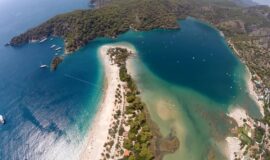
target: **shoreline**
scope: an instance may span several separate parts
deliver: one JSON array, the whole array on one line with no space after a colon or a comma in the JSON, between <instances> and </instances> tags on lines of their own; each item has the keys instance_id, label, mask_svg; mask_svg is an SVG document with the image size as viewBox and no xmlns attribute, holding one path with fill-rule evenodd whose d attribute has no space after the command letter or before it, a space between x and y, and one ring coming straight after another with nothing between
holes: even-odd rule
<instances>
[{"instance_id":1,"label":"shoreline","mask_svg":"<svg viewBox=\"0 0 270 160\"><path fill-rule=\"evenodd\" d=\"M238 156L239 158L239 154L236 153L240 153L241 152L241 148L240 143L242 142L238 139L240 138L234 137L226 137L225 142L226 140L227 145L226 152L227 152L227 156L228 160L235 160L235 156L237 154Z\"/></svg>"},{"instance_id":2,"label":"shoreline","mask_svg":"<svg viewBox=\"0 0 270 160\"><path fill-rule=\"evenodd\" d=\"M259 110L262 116L264 116L264 102L258 100L259 95L257 94L259 93L256 93L254 85L255 85L253 81L252 80L252 74L249 68L246 64L242 62L245 67L246 72L245 79L246 85L247 89L246 87L246 93L247 91L249 95L254 101L256 103ZM240 61L242 61L241 58L241 54L239 52L235 47L235 46L231 40L229 39L230 40L226 40L228 44L228 45L233 51L236 55L237 56L240 58Z\"/></svg>"},{"instance_id":3,"label":"shoreline","mask_svg":"<svg viewBox=\"0 0 270 160\"><path fill-rule=\"evenodd\" d=\"M246 66L246 73L247 71L246 76L247 90L250 96L256 103L259 109L262 116L263 118L265 114L264 113L264 103L263 101L259 101L258 99L259 97L258 93L256 93L255 85L253 81L252 80L252 74L248 67L249 66L244 65Z\"/></svg>"},{"instance_id":4,"label":"shoreline","mask_svg":"<svg viewBox=\"0 0 270 160\"><path fill-rule=\"evenodd\" d=\"M80 155L80 160L87 160L89 159L94 160L98 160L102 159L102 154L105 149L104 145L107 141L109 136L109 130L111 126L113 119L113 115L115 111L115 92L119 84L123 84L119 77L119 69L117 65L112 63L109 56L107 54L108 49L114 47L119 47L124 48L135 53L133 48L132 48L127 45L117 43L119 44L112 44L102 45L98 50L99 57L102 62L104 69L104 88L103 92L102 99L98 107L98 109L91 126L88 135L86 139L86 145ZM126 100L122 99L122 105L123 106ZM122 107L122 112L124 108Z\"/></svg>"},{"instance_id":5,"label":"shoreline","mask_svg":"<svg viewBox=\"0 0 270 160\"><path fill-rule=\"evenodd\" d=\"M237 158L243 157L243 152L241 149L241 145L240 147L241 141L238 137L234 136L227 136L225 139L225 140L227 144L225 151L226 154L228 159L230 160L234 160L236 157L237 155ZM240 107L233 107L227 114L227 116L233 119L237 123L237 127L243 127L245 122L243 121L249 119L250 119L248 115L247 114L246 110Z\"/></svg>"},{"instance_id":6,"label":"shoreline","mask_svg":"<svg viewBox=\"0 0 270 160\"><path fill-rule=\"evenodd\" d=\"M242 158L244 155L244 150L246 149L241 149L241 141L238 137L234 136L227 136L225 140L225 141L227 145L225 151L226 155L229 160L233 160L236 158ZM264 116L264 104L263 102L258 100L258 93L256 93L255 85L253 81L252 80L252 74L248 67L244 62L243 65L245 65L245 69L246 71L245 75L246 91L250 97L256 104L262 116L263 118ZM247 119L249 123L252 123L252 118L249 117L245 109L240 107L234 107L230 110L228 111L227 116L233 119L237 124L237 128L239 127L243 127L245 122L243 121ZM237 57L238 56L241 61L241 57L238 51L235 47L231 40L227 40L227 42Z\"/></svg>"}]
</instances>

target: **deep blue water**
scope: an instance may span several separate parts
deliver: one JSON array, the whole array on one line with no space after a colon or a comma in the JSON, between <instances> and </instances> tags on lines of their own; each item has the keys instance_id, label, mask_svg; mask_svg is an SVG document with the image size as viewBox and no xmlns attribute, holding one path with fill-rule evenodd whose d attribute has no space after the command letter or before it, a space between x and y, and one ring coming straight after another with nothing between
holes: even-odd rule
<instances>
[{"instance_id":1,"label":"deep blue water","mask_svg":"<svg viewBox=\"0 0 270 160\"><path fill-rule=\"evenodd\" d=\"M96 54L90 54L96 52L96 48L85 48L81 50L79 54L75 54L66 58L62 65L58 68L56 72L52 72L48 69L39 69L40 64L49 64L56 52L49 47L53 44L64 47L62 40L55 38L44 43L30 44L17 48L3 47L12 37L44 21L57 14L78 9L82 9L87 8L88 0L61 0L57 1L49 0L25 0L20 2L13 0L2 0L0 3L0 95L0 114L4 115L6 121L6 125L0 127L0 160L23 159L64 159L77 159L84 136L87 133L90 122L96 110L101 94L102 82L102 71Z\"/></svg>"}]
</instances>

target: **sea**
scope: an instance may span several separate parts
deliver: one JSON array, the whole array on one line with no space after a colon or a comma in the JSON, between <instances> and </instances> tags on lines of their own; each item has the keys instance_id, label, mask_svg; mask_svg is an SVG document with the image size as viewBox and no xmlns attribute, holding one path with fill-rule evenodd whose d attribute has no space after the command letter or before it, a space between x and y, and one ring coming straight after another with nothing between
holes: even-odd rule
<instances>
[{"instance_id":1,"label":"sea","mask_svg":"<svg viewBox=\"0 0 270 160\"><path fill-rule=\"evenodd\" d=\"M30 160L77 160L86 143L86 138L88 134L102 97L104 78L104 71L97 54L99 47L106 44L122 44L131 46L136 49L136 56L132 56L131 63L135 71L133 76L142 92L142 99L146 103L152 119L158 124L164 137L173 131L180 141L180 148L173 154L169 154L164 157L165 160L185 160L226 159L225 152L226 145L225 137L230 135L230 130L234 125L226 114L233 108L242 107L253 117L261 117L256 103L250 97L247 90L246 67L233 53L226 41L219 31L212 26L191 17L179 21L181 30L171 30L157 29L146 32L130 31L119 36L115 39L105 38L97 38L81 49L66 57L56 71L52 72L47 68L40 68L41 63L49 65L52 59L56 54L61 55L63 51L57 52L49 46L56 45L63 48L63 39L53 37L42 43L33 43L14 48L3 46L13 37L47 20L55 15L79 9L88 9L88 0L61 0L57 1L49 0L25 0L21 2L13 0L1 0L0 6L0 114L4 116L6 121L5 125L0 126L0 159L7 160L25 159Z\"/></svg>"}]
</instances>

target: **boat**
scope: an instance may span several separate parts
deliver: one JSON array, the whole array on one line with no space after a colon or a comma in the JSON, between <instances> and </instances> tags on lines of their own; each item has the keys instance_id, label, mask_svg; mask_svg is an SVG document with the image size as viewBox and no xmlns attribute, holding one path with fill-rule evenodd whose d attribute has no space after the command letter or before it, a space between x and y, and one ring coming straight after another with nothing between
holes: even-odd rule
<instances>
[{"instance_id":1,"label":"boat","mask_svg":"<svg viewBox=\"0 0 270 160\"><path fill-rule=\"evenodd\" d=\"M59 47L55 49L57 51L62 49L62 47Z\"/></svg>"},{"instance_id":2,"label":"boat","mask_svg":"<svg viewBox=\"0 0 270 160\"><path fill-rule=\"evenodd\" d=\"M29 43L35 43L39 41L35 39L31 39L30 41L29 39Z\"/></svg>"},{"instance_id":3,"label":"boat","mask_svg":"<svg viewBox=\"0 0 270 160\"><path fill-rule=\"evenodd\" d=\"M48 38L44 38L40 40L40 43L42 43L46 41L47 39Z\"/></svg>"},{"instance_id":4,"label":"boat","mask_svg":"<svg viewBox=\"0 0 270 160\"><path fill-rule=\"evenodd\" d=\"M44 64L40 65L40 68L47 68L48 66Z\"/></svg>"},{"instance_id":5,"label":"boat","mask_svg":"<svg viewBox=\"0 0 270 160\"><path fill-rule=\"evenodd\" d=\"M10 45L11 44L7 43L6 42L5 47L10 46Z\"/></svg>"},{"instance_id":6,"label":"boat","mask_svg":"<svg viewBox=\"0 0 270 160\"><path fill-rule=\"evenodd\" d=\"M59 53L55 53L55 56L59 55L57 54Z\"/></svg>"},{"instance_id":7,"label":"boat","mask_svg":"<svg viewBox=\"0 0 270 160\"><path fill-rule=\"evenodd\" d=\"M3 116L1 114L0 116L0 124L5 124L5 121Z\"/></svg>"},{"instance_id":8,"label":"boat","mask_svg":"<svg viewBox=\"0 0 270 160\"><path fill-rule=\"evenodd\" d=\"M53 45L50 47L51 49L56 47L56 45Z\"/></svg>"}]
</instances>

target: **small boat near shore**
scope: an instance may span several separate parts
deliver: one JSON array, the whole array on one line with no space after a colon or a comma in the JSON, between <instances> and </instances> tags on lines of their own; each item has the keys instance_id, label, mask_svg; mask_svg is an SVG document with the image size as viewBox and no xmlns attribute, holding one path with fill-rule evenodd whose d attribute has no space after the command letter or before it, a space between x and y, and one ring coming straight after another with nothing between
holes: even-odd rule
<instances>
[{"instance_id":1,"label":"small boat near shore","mask_svg":"<svg viewBox=\"0 0 270 160\"><path fill-rule=\"evenodd\" d=\"M0 116L0 124L5 124L5 120L3 116L1 114Z\"/></svg>"},{"instance_id":2,"label":"small boat near shore","mask_svg":"<svg viewBox=\"0 0 270 160\"><path fill-rule=\"evenodd\" d=\"M40 68L47 68L48 66L49 65L42 64L41 66L40 64Z\"/></svg>"},{"instance_id":3,"label":"small boat near shore","mask_svg":"<svg viewBox=\"0 0 270 160\"><path fill-rule=\"evenodd\" d=\"M62 49L62 47L59 47L55 49L57 51Z\"/></svg>"},{"instance_id":4,"label":"small boat near shore","mask_svg":"<svg viewBox=\"0 0 270 160\"><path fill-rule=\"evenodd\" d=\"M56 45L52 45L50 48L52 49L56 47Z\"/></svg>"},{"instance_id":5,"label":"small boat near shore","mask_svg":"<svg viewBox=\"0 0 270 160\"><path fill-rule=\"evenodd\" d=\"M42 43L46 41L47 39L48 38L44 38L42 39L41 39L39 43Z\"/></svg>"}]
</instances>

